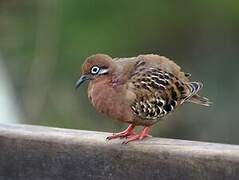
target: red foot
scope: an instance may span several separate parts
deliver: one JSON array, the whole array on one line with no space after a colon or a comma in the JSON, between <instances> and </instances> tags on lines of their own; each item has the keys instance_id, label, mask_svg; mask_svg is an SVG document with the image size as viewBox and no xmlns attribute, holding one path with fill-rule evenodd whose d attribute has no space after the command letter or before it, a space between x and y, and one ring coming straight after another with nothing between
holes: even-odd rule
<instances>
[{"instance_id":1,"label":"red foot","mask_svg":"<svg viewBox=\"0 0 239 180\"><path fill-rule=\"evenodd\" d=\"M106 138L108 140L119 138L122 138L127 137L133 134L132 130L136 127L134 126L136 125L130 124L127 129L126 129L123 131L118 133L114 133L113 135Z\"/></svg>"},{"instance_id":2,"label":"red foot","mask_svg":"<svg viewBox=\"0 0 239 180\"><path fill-rule=\"evenodd\" d=\"M129 138L121 144L126 144L132 141L139 140L141 140L146 137L151 136L149 135L148 134L148 133L150 129L150 128L145 126L141 131L136 134L129 136Z\"/></svg>"}]
</instances>

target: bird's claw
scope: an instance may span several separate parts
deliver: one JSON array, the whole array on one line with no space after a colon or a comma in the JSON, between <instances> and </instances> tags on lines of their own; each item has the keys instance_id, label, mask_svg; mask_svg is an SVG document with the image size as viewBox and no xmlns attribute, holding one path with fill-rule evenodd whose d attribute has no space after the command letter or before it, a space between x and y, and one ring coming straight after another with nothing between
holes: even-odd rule
<instances>
[{"instance_id":1,"label":"bird's claw","mask_svg":"<svg viewBox=\"0 0 239 180\"><path fill-rule=\"evenodd\" d=\"M127 137L132 135L135 134L131 132L129 133L115 133L111 136L109 136L105 139L108 140L110 140L118 138L123 139L123 138L127 138Z\"/></svg>"},{"instance_id":2,"label":"bird's claw","mask_svg":"<svg viewBox=\"0 0 239 180\"><path fill-rule=\"evenodd\" d=\"M117 133L115 133L111 136L109 136L105 139L109 140L119 138L127 138L125 137L129 136L133 134L132 130L134 129L135 125L131 124L130 124L127 129L124 130L124 131Z\"/></svg>"},{"instance_id":3,"label":"bird's claw","mask_svg":"<svg viewBox=\"0 0 239 180\"><path fill-rule=\"evenodd\" d=\"M122 142L122 144L127 144L132 141L139 140L141 140L145 138L146 137L151 137L153 136L146 134L148 135L142 136L141 136L137 134L132 136L127 137L127 140Z\"/></svg>"},{"instance_id":4,"label":"bird's claw","mask_svg":"<svg viewBox=\"0 0 239 180\"><path fill-rule=\"evenodd\" d=\"M127 140L122 142L122 144L127 144L132 141L139 140L141 140L145 138L146 137L152 137L148 134L149 128L147 127L146 126L143 130L138 133L135 134L127 137L129 138Z\"/></svg>"}]
</instances>

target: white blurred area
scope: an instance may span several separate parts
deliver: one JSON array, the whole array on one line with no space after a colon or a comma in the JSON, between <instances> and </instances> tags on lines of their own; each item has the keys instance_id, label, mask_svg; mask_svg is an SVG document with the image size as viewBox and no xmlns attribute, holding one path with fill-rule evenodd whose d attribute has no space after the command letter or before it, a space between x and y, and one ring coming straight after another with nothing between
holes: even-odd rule
<instances>
[{"instance_id":1,"label":"white blurred area","mask_svg":"<svg viewBox=\"0 0 239 180\"><path fill-rule=\"evenodd\" d=\"M6 67L1 57L0 58L0 123L20 123L22 119L21 113L19 108L18 105L15 94L14 95L13 87L7 72Z\"/></svg>"}]
</instances>

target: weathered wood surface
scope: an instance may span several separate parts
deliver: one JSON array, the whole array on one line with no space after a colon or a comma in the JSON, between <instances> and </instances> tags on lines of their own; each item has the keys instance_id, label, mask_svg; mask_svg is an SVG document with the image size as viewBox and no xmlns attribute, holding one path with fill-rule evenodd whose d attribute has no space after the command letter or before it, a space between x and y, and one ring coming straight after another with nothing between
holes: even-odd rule
<instances>
[{"instance_id":1,"label":"weathered wood surface","mask_svg":"<svg viewBox=\"0 0 239 180\"><path fill-rule=\"evenodd\" d=\"M121 145L121 140L109 141L104 140L109 133L87 131L73 130L24 125L2 125L0 127L0 179L7 180L27 180L31 179L36 180L61 180L65 179L74 180L100 179L105 180L110 179L123 180L127 179L131 180L150 179L175 179L192 180L196 179L209 180L214 179L218 180L223 179L239 179L239 146L211 143L196 142L190 141L159 138L149 138L144 141L134 142L127 145Z\"/></svg>"}]
</instances>

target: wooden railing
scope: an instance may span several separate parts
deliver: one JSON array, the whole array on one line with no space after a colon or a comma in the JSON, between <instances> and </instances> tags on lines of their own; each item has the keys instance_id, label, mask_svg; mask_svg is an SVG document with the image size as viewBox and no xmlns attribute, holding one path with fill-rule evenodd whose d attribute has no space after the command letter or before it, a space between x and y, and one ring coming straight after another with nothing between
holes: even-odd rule
<instances>
[{"instance_id":1,"label":"wooden railing","mask_svg":"<svg viewBox=\"0 0 239 180\"><path fill-rule=\"evenodd\" d=\"M149 138L143 141L139 141L124 145L121 144L121 140L107 141L105 139L110 133L63 129L25 125L2 125L0 127L0 179L32 180L60 180L65 179L76 180L99 179L105 180L110 179L115 180L166 179L188 180L203 179L213 180L228 179L239 179L239 146L222 144L198 142L160 138Z\"/></svg>"}]
</instances>

